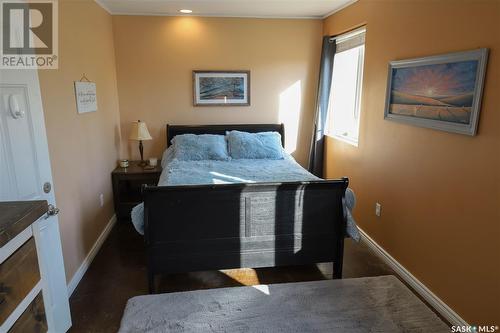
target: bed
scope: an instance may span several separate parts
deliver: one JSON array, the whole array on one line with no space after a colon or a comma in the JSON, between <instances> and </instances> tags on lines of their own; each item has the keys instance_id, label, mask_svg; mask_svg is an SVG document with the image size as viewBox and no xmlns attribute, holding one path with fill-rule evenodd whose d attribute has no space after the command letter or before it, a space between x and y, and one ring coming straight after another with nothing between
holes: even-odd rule
<instances>
[{"instance_id":1,"label":"bed","mask_svg":"<svg viewBox=\"0 0 500 333\"><path fill-rule=\"evenodd\" d=\"M185 134L214 134L225 135L227 131L260 132L279 132L284 147L284 126L280 124L260 124L256 125L215 125L193 126L167 125L167 149L162 160L163 170L158 186L143 186L143 204L133 209L132 219L139 232L143 231L146 245L149 292L155 293L155 276L159 274L247 267L253 268L333 262L333 278L342 277L343 246L349 212L345 207L345 197L349 179L323 180L312 175L302 168L287 153L282 160L181 161L171 158L172 138Z\"/></svg>"}]
</instances>

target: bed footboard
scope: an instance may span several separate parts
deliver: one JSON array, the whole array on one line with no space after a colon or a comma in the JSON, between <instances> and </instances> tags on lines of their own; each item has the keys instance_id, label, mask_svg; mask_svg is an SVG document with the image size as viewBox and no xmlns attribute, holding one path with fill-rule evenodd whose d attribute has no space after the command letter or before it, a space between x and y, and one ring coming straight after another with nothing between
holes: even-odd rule
<instances>
[{"instance_id":1,"label":"bed footboard","mask_svg":"<svg viewBox=\"0 0 500 333\"><path fill-rule=\"evenodd\" d=\"M154 278L155 274L247 267L253 268L326 262L334 261L334 278L340 278L342 273L343 242L345 234L346 216L343 207L345 191L348 185L348 178L338 180L276 183L198 185L194 186L148 186L143 189L144 204L145 240L147 249L149 290L154 293Z\"/></svg>"}]
</instances>

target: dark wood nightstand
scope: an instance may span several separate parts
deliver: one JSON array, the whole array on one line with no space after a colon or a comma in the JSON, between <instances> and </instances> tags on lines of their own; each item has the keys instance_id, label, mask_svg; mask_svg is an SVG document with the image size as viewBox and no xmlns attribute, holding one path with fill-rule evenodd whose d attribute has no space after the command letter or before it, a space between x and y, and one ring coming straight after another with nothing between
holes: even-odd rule
<instances>
[{"instance_id":1,"label":"dark wood nightstand","mask_svg":"<svg viewBox=\"0 0 500 333\"><path fill-rule=\"evenodd\" d=\"M139 161L131 161L128 168L117 167L112 173L112 180L114 200L115 212L118 220L130 220L130 213L133 207L143 201L142 200L141 189L143 184L152 185L157 185L162 169L160 165L150 170L138 166Z\"/></svg>"}]
</instances>

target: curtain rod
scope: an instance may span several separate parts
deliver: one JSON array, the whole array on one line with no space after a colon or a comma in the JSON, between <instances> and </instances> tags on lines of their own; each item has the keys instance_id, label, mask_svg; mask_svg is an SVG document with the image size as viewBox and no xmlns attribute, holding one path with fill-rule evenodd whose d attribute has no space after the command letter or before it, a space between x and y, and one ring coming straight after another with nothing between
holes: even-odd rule
<instances>
[{"instance_id":1,"label":"curtain rod","mask_svg":"<svg viewBox=\"0 0 500 333\"><path fill-rule=\"evenodd\" d=\"M336 41L338 39L347 39L352 38L358 35L366 32L366 27L362 26L364 27L357 28L355 29L339 35L333 36L332 35L329 39L330 42Z\"/></svg>"}]
</instances>

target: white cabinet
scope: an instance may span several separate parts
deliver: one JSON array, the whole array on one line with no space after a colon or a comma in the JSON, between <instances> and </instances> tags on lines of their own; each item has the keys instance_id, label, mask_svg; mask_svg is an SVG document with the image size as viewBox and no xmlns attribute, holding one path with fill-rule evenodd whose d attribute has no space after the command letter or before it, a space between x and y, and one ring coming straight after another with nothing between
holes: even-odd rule
<instances>
[{"instance_id":1,"label":"white cabinet","mask_svg":"<svg viewBox=\"0 0 500 333\"><path fill-rule=\"evenodd\" d=\"M60 245L50 238L54 232L53 228L57 226L47 213L47 201L26 201L24 202L0 202L0 332L66 332L71 324L67 292L61 295L60 290L65 290L65 280Z\"/></svg>"}]
</instances>

